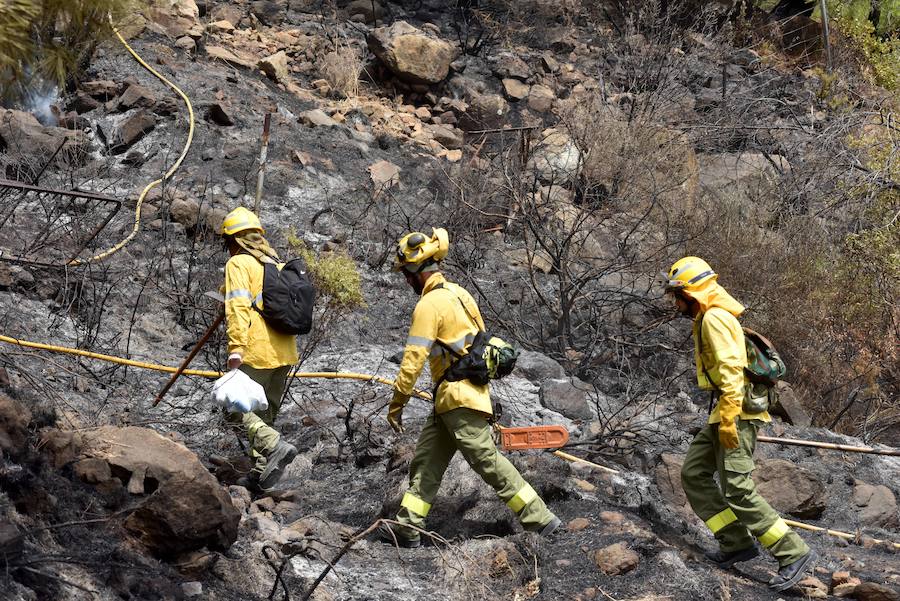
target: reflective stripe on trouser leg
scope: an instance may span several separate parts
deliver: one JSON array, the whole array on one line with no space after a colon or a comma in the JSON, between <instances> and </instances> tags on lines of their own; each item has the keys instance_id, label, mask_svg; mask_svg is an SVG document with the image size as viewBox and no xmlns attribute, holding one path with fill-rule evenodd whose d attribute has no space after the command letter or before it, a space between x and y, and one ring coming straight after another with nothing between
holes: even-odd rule
<instances>
[{"instance_id":1,"label":"reflective stripe on trouser leg","mask_svg":"<svg viewBox=\"0 0 900 601\"><path fill-rule=\"evenodd\" d=\"M507 506L516 514L520 513L522 509L537 498L537 493L526 481L518 492L507 502Z\"/></svg>"},{"instance_id":2,"label":"reflective stripe on trouser leg","mask_svg":"<svg viewBox=\"0 0 900 601\"><path fill-rule=\"evenodd\" d=\"M438 416L452 436L457 450L462 454L467 462L485 482L493 488L502 501L506 502L515 511L520 522L526 530L538 530L549 522L554 517L540 498L526 482L509 460L498 451L493 440L492 429L482 413L466 408L458 408ZM527 488L533 496L525 497ZM513 501L518 495L519 501Z\"/></svg>"},{"instance_id":3,"label":"reflective stripe on trouser leg","mask_svg":"<svg viewBox=\"0 0 900 601\"><path fill-rule=\"evenodd\" d=\"M714 535L716 533L737 520L737 517L730 507L707 519L705 522L707 526Z\"/></svg>"},{"instance_id":4,"label":"reflective stripe on trouser leg","mask_svg":"<svg viewBox=\"0 0 900 601\"><path fill-rule=\"evenodd\" d=\"M400 506L405 508L423 518L427 516L431 508L431 504L424 501L407 491L403 496Z\"/></svg>"},{"instance_id":5,"label":"reflective stripe on trouser leg","mask_svg":"<svg viewBox=\"0 0 900 601\"><path fill-rule=\"evenodd\" d=\"M444 474L456 449L451 437L441 422L433 418L428 419L420 434L413 459L410 464L409 487L404 496L395 519L403 525L425 529L425 516L436 496ZM412 529L400 527L396 534L409 539L419 538L419 533Z\"/></svg>"},{"instance_id":6,"label":"reflective stripe on trouser leg","mask_svg":"<svg viewBox=\"0 0 900 601\"><path fill-rule=\"evenodd\" d=\"M764 547L769 548L776 544L780 540L790 531L790 528L782 518L778 518L774 524L771 527L758 537L760 542Z\"/></svg>"}]
</instances>

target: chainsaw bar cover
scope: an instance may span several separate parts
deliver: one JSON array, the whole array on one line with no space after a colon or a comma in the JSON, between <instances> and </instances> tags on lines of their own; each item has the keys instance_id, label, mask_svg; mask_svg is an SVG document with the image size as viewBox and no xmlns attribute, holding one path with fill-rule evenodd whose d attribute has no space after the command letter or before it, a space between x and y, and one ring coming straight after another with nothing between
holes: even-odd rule
<instances>
[{"instance_id":1,"label":"chainsaw bar cover","mask_svg":"<svg viewBox=\"0 0 900 601\"><path fill-rule=\"evenodd\" d=\"M556 425L544 426L502 428L500 432L501 436L501 445L504 450L520 450L554 448L562 447L569 439L568 431L564 427Z\"/></svg>"}]
</instances>

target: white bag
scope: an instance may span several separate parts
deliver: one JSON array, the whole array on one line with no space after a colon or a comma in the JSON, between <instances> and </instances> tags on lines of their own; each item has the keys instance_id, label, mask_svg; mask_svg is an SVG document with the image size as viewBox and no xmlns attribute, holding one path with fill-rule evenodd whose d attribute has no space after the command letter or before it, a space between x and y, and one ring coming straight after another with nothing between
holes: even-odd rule
<instances>
[{"instance_id":1,"label":"white bag","mask_svg":"<svg viewBox=\"0 0 900 601\"><path fill-rule=\"evenodd\" d=\"M215 381L212 392L214 402L228 412L237 413L246 413L258 410L265 410L269 407L263 387L242 371L235 369L226 373Z\"/></svg>"}]
</instances>

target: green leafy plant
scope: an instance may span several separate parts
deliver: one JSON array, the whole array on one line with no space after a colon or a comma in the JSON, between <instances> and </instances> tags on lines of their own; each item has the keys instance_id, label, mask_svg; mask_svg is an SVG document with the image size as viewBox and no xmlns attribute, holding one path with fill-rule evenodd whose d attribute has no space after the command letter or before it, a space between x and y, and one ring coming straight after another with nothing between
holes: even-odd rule
<instances>
[{"instance_id":1,"label":"green leafy plant","mask_svg":"<svg viewBox=\"0 0 900 601\"><path fill-rule=\"evenodd\" d=\"M886 29L879 34L874 23L869 19L867 11L860 11L855 4L842 1L829 2L830 15L840 33L847 36L860 56L860 66L873 82L889 90L896 90L900 85L900 38L897 31L890 32ZM882 20L886 20L885 13L896 22L895 13L900 12L900 8L884 7L889 11L882 14Z\"/></svg>"},{"instance_id":2,"label":"green leafy plant","mask_svg":"<svg viewBox=\"0 0 900 601\"><path fill-rule=\"evenodd\" d=\"M316 253L301 239L292 230L287 233L287 241L292 253L304 260L317 292L316 307L312 331L304 340L301 359L309 357L316 346L320 343L344 320L353 312L366 307L361 285L361 276L354 260L343 251Z\"/></svg>"}]
</instances>

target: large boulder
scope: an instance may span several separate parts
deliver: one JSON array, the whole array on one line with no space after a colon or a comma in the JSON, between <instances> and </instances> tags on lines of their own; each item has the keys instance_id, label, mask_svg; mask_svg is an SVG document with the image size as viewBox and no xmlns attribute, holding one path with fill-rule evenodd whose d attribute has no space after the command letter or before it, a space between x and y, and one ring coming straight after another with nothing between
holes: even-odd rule
<instances>
[{"instance_id":1,"label":"large boulder","mask_svg":"<svg viewBox=\"0 0 900 601\"><path fill-rule=\"evenodd\" d=\"M550 379L543 382L540 388L540 401L543 406L571 419L589 420L594 416L588 404L588 395L592 390L590 385L575 379L565 378L561 379Z\"/></svg>"},{"instance_id":2,"label":"large boulder","mask_svg":"<svg viewBox=\"0 0 900 601\"><path fill-rule=\"evenodd\" d=\"M206 547L226 551L237 538L240 515L233 505L230 496L211 475L207 478L193 479L180 475L165 482L138 508L125 520L125 528L156 556L165 558Z\"/></svg>"},{"instance_id":3,"label":"large boulder","mask_svg":"<svg viewBox=\"0 0 900 601\"><path fill-rule=\"evenodd\" d=\"M574 180L581 166L582 155L574 141L566 131L550 128L541 132L540 137L532 153L529 166L537 172L538 176L542 182L562 185Z\"/></svg>"},{"instance_id":4,"label":"large boulder","mask_svg":"<svg viewBox=\"0 0 900 601\"><path fill-rule=\"evenodd\" d=\"M402 80L412 83L425 84L437 84L447 77L451 63L457 56L457 49L448 42L431 36L404 21L397 21L390 26L374 29L367 38L369 48L383 64Z\"/></svg>"},{"instance_id":5,"label":"large boulder","mask_svg":"<svg viewBox=\"0 0 900 601\"><path fill-rule=\"evenodd\" d=\"M90 482L101 486L108 473L97 461L102 461L109 465L109 479L119 479L133 495L151 494L126 520L126 528L156 556L167 557L206 546L219 549L228 548L236 539L240 515L234 507L229 495L189 449L147 428L105 426L82 433L79 467L76 472Z\"/></svg>"},{"instance_id":6,"label":"large boulder","mask_svg":"<svg viewBox=\"0 0 900 601\"><path fill-rule=\"evenodd\" d=\"M886 528L896 528L900 522L898 518L898 508L896 498L890 489L882 485L873 485L857 481L854 488L853 497L853 502L859 509L859 520L862 525Z\"/></svg>"},{"instance_id":7,"label":"large boulder","mask_svg":"<svg viewBox=\"0 0 900 601\"><path fill-rule=\"evenodd\" d=\"M825 485L815 474L789 461L778 459L764 459L757 462L757 468L753 475L759 493L779 512L806 519L817 519L826 508L827 498Z\"/></svg>"},{"instance_id":8,"label":"large boulder","mask_svg":"<svg viewBox=\"0 0 900 601\"><path fill-rule=\"evenodd\" d=\"M5 171L8 177L16 178L16 174L24 172L29 175L41 169L48 160L56 153L55 161L77 164L82 162L91 148L90 142L84 132L55 127L44 127L33 114L16 110L0 110L0 169L0 176ZM60 153L56 152L64 142Z\"/></svg>"},{"instance_id":9,"label":"large boulder","mask_svg":"<svg viewBox=\"0 0 900 601\"><path fill-rule=\"evenodd\" d=\"M516 362L516 366L515 371L526 379L536 383L551 379L560 379L566 376L564 368L555 360L541 353L527 350L522 350Z\"/></svg>"},{"instance_id":10,"label":"large boulder","mask_svg":"<svg viewBox=\"0 0 900 601\"><path fill-rule=\"evenodd\" d=\"M198 38L203 35L203 27L199 19L199 8L194 0L155 0L151 5L147 13L151 23L151 28L156 30L174 39L186 36Z\"/></svg>"}]
</instances>

